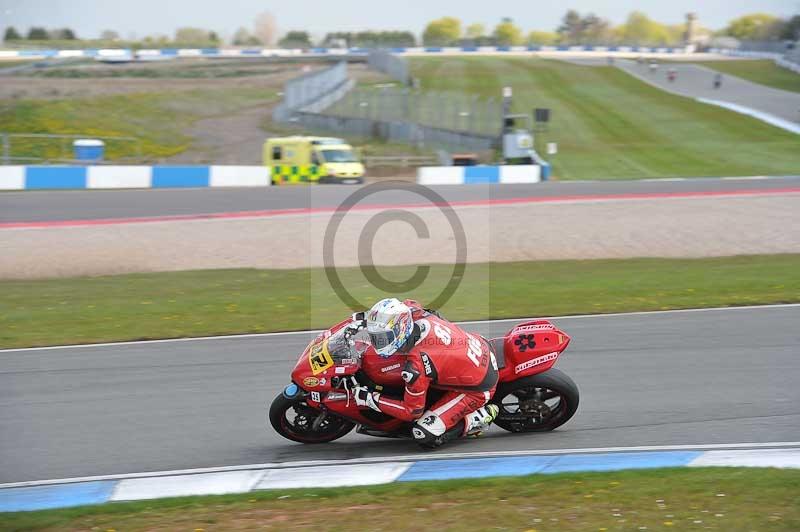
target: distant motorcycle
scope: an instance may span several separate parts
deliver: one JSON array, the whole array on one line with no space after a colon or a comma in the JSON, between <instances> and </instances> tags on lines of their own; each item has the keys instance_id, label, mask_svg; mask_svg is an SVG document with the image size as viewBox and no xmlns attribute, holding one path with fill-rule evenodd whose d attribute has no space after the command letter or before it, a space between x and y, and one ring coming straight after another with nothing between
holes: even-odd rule
<instances>
[{"instance_id":1,"label":"distant motorcycle","mask_svg":"<svg viewBox=\"0 0 800 532\"><path fill-rule=\"evenodd\" d=\"M670 69L667 74L668 81L671 83L675 81L676 79L677 73L675 69Z\"/></svg>"},{"instance_id":2,"label":"distant motorcycle","mask_svg":"<svg viewBox=\"0 0 800 532\"><path fill-rule=\"evenodd\" d=\"M302 443L326 443L342 437L358 426L357 433L378 437L411 438L411 424L365 407L358 407L349 390L359 386L366 386L389 395L403 396L404 382L401 375L406 356L398 352L387 358L378 356L369 343L365 331L354 324L359 321L348 319L319 334L305 349L291 374L292 382L273 401L269 410L269 420L273 428L285 438ZM499 384L491 401L501 409L494 423L509 432L535 432L550 431L566 423L577 411L579 400L578 388L568 375L552 367L570 343L570 337L547 320L534 320L517 325L502 337L488 340L499 369ZM443 393L434 386L427 396L428 407L440 398Z\"/></svg>"}]
</instances>

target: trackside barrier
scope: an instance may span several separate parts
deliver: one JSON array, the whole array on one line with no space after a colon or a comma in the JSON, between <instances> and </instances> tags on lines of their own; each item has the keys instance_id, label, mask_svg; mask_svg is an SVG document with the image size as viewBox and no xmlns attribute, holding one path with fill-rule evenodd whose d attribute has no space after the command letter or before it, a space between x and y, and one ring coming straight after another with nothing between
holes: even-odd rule
<instances>
[{"instance_id":1,"label":"trackside barrier","mask_svg":"<svg viewBox=\"0 0 800 532\"><path fill-rule=\"evenodd\" d=\"M451 185L474 184L507 184L538 183L546 180L549 175L549 165L519 165L481 166L448 166L420 167L417 171L417 183L423 185Z\"/></svg>"},{"instance_id":2,"label":"trackside barrier","mask_svg":"<svg viewBox=\"0 0 800 532\"><path fill-rule=\"evenodd\" d=\"M270 186L271 182L269 167L260 166L104 166L0 166L0 190L65 189L97 189L222 187Z\"/></svg>"},{"instance_id":3,"label":"trackside barrier","mask_svg":"<svg viewBox=\"0 0 800 532\"><path fill-rule=\"evenodd\" d=\"M300 49L266 49L262 48L242 49L219 49L215 48L195 49L173 49L98 49L58 50L54 49L0 50L0 58L27 58L32 59L53 58L86 57L114 60L129 60L135 57L141 59L191 57L290 57L302 56L309 57L332 56L365 57L373 50L362 48L311 48L306 50ZM399 47L387 49L391 54L451 54L470 53L571 52L662 54L680 54L687 53L687 47L596 46L545 46L531 45L529 46L500 46L426 47Z\"/></svg>"}]
</instances>

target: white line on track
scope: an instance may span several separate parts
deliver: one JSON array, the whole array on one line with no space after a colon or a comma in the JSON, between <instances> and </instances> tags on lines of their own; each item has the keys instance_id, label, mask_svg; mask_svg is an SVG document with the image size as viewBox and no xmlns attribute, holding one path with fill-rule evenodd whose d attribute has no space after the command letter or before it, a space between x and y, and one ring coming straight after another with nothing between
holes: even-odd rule
<instances>
[{"instance_id":1,"label":"white line on track","mask_svg":"<svg viewBox=\"0 0 800 532\"><path fill-rule=\"evenodd\" d=\"M779 442L712 444L649 446L614 447L564 449L492 451L432 454L428 452L422 454L330 460L320 460L256 464L203 468L140 473L79 477L49 480L29 481L0 484L0 489L108 480L118 480L136 478L149 478L167 476L269 469L284 469L315 466L327 466L392 462L428 461L456 459L520 456L541 456L575 454L589 454L635 452L703 451L714 450L782 448L800 448L799 442Z\"/></svg>"},{"instance_id":2,"label":"white line on track","mask_svg":"<svg viewBox=\"0 0 800 532\"><path fill-rule=\"evenodd\" d=\"M310 335L318 333L322 330L298 331L240 334L183 338L173 338L150 340L128 341L88 344L61 345L37 347L5 349L0 350L0 354L68 349L105 347L182 342L226 340L235 339L262 338L277 336ZM650 311L643 311L619 313L593 314L509 318L492 320L463 321L455 323L462 325L480 325L484 324L520 322L533 319L565 320L570 319L583 319L665 314L720 311L763 310L800 307L800 303L789 303L791 304L758 305L727 307L698 308Z\"/></svg>"}]
</instances>

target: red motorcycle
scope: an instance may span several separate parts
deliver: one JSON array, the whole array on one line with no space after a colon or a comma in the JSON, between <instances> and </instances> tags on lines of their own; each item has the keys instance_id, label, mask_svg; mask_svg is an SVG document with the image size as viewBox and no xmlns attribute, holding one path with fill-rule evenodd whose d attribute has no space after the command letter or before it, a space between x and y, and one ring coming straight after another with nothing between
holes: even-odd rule
<instances>
[{"instance_id":1,"label":"red motorcycle","mask_svg":"<svg viewBox=\"0 0 800 532\"><path fill-rule=\"evenodd\" d=\"M371 409L358 407L350 392L356 386L366 386L391 396L402 397L404 388L401 372L405 364L405 355L397 353L387 358L378 356L369 344L366 332L356 324L364 321L362 312L320 334L307 346L292 372L292 382L273 400L269 412L270 423L277 432L287 439L303 443L326 443L342 437L358 426L357 433L378 437L411 438L411 424ZM547 320L534 320L517 325L503 337L488 340L499 368L499 382L491 402L499 406L500 412L494 423L509 432L539 432L552 430L567 422L576 413L580 393L571 378L552 366L570 343L570 337ZM434 387L427 395L428 406L434 403L442 394Z\"/></svg>"}]
</instances>

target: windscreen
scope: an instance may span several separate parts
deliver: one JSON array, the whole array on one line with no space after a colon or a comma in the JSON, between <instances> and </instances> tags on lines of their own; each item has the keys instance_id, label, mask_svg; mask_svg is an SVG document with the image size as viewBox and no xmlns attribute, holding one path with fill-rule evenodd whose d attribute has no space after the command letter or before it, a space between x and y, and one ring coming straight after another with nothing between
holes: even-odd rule
<instances>
[{"instance_id":1,"label":"windscreen","mask_svg":"<svg viewBox=\"0 0 800 532\"><path fill-rule=\"evenodd\" d=\"M345 163L358 162L358 161L352 151L347 149L324 149L322 154L326 162L331 163Z\"/></svg>"},{"instance_id":2,"label":"windscreen","mask_svg":"<svg viewBox=\"0 0 800 532\"><path fill-rule=\"evenodd\" d=\"M366 336L360 332L348 340L345 336L345 330L344 327L329 337L327 341L328 352L334 361L339 361L343 359L348 359L359 358L369 346L368 340Z\"/></svg>"}]
</instances>

